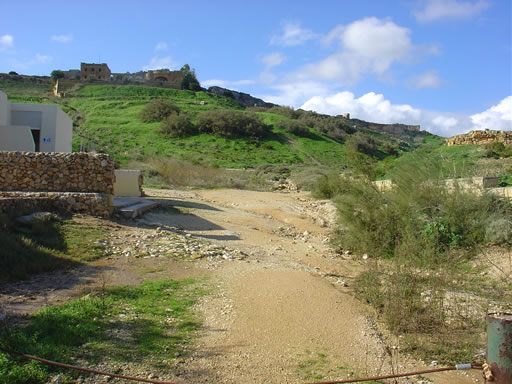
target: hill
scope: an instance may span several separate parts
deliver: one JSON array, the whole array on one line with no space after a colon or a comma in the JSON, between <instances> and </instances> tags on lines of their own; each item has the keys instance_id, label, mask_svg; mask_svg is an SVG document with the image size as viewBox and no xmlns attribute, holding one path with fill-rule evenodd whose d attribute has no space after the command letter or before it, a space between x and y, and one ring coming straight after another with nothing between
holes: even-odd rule
<instances>
[{"instance_id":1,"label":"hill","mask_svg":"<svg viewBox=\"0 0 512 384\"><path fill-rule=\"evenodd\" d=\"M314 175L336 169L341 170L347 166L346 155L347 143L354 145L363 156L378 164L378 176L383 177L391 170L396 162L407 161L409 153L419 149L442 154L449 161L475 165L484 155L478 152L478 148L450 148L441 146L443 139L414 127L398 124L389 125L373 123L337 116L330 116L284 107L244 107L235 98L227 97L204 91L198 92L138 86L108 85L84 85L68 92L66 99L51 97L50 84L13 81L0 81L0 88L6 92L12 102L45 103L58 103L74 120L74 134L73 149L87 148L110 154L120 167L136 166L150 169L149 163L163 159L171 159L199 166L230 169L262 169L281 172L278 168L290 168L292 172L309 168L318 170L309 172ZM208 111L227 110L256 114L270 128L270 132L262 137L225 137L204 133L200 133L183 137L171 137L160 133L160 122L143 123L137 116L147 103L156 98L168 100L174 104L196 124L200 115Z\"/></svg>"}]
</instances>

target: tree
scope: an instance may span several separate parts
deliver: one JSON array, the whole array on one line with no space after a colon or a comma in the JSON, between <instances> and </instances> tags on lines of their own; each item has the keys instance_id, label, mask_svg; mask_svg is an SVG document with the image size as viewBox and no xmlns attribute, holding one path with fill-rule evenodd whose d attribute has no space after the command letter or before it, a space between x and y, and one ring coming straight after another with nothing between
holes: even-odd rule
<instances>
[{"instance_id":1,"label":"tree","mask_svg":"<svg viewBox=\"0 0 512 384\"><path fill-rule=\"evenodd\" d=\"M201 87L199 82L196 77L195 70L190 68L189 64L185 64L180 70L184 74L181 86L182 89L187 90L197 91L201 90Z\"/></svg>"},{"instance_id":2,"label":"tree","mask_svg":"<svg viewBox=\"0 0 512 384\"><path fill-rule=\"evenodd\" d=\"M52 80L56 82L56 81L65 77L64 72L60 70L54 70L51 72L51 76Z\"/></svg>"}]
</instances>

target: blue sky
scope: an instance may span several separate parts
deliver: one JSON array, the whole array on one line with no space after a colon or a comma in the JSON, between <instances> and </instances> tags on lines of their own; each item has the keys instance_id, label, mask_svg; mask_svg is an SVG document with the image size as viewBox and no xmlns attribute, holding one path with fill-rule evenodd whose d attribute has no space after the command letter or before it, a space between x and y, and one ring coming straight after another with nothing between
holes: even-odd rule
<instances>
[{"instance_id":1,"label":"blue sky","mask_svg":"<svg viewBox=\"0 0 512 384\"><path fill-rule=\"evenodd\" d=\"M352 117L383 123L421 124L422 128L444 136L484 128L512 130L512 0L433 0L257 1L86 1L21 1L2 0L3 21L0 25L0 72L14 71L25 74L49 75L52 70L79 68L80 62L106 62L114 73L163 68L178 69L187 62L195 70L202 86L218 85L248 93L276 103L335 115L350 112Z\"/></svg>"}]
</instances>

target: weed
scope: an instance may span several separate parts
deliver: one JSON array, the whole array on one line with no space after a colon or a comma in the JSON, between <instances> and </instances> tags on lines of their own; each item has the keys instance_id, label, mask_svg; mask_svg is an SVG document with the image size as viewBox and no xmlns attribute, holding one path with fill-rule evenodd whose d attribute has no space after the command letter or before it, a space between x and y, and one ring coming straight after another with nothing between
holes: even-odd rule
<instances>
[{"instance_id":1,"label":"weed","mask_svg":"<svg viewBox=\"0 0 512 384\"><path fill-rule=\"evenodd\" d=\"M143 361L155 371L172 369L172 361L178 356L184 353L186 346L199 324L198 320L189 309L205 291L192 280L174 281L151 282L131 287L102 288L101 291L57 307L48 307L31 317L25 327L4 328L0 334L0 343L3 347L49 359L68 363L77 360L86 365L95 365L99 362L128 362L131 366ZM47 382L48 377L57 369L39 363L19 358L0 352L0 382L11 384L32 382L37 383ZM76 377L77 373L68 371L60 371L65 378Z\"/></svg>"}]
</instances>

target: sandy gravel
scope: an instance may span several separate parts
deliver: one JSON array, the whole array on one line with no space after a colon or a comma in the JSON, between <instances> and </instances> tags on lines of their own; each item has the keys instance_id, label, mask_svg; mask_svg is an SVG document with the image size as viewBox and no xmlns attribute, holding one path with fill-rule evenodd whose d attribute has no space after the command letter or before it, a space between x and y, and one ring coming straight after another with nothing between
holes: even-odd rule
<instances>
[{"instance_id":1,"label":"sandy gravel","mask_svg":"<svg viewBox=\"0 0 512 384\"><path fill-rule=\"evenodd\" d=\"M399 353L399 340L385 336L374 322L372 309L355 300L350 291L353 278L362 270L365 261L357 257L335 254L328 246L329 231L335 221L335 208L327 201L313 201L304 193L274 193L227 190L191 191L145 190L150 197L171 205L176 209L171 213L165 210L149 212L138 222L109 222L98 220L97 225L108 225L114 239L141 238L155 232L156 227L169 229L198 240L241 251L244 258L205 258L170 262L158 257L132 259L119 253L75 271L58 273L59 287L54 285L56 274L41 275L30 281L1 287L0 304L11 313L30 313L46 303L57 303L80 294L82 290L108 280L108 284L137 283L146 279L193 277L206 277L216 288L212 294L202 298L195 309L205 321L188 357L177 361L175 372L162 375L181 383L301 383L322 376L322 381L424 369L426 365ZM482 382L478 373L451 372L395 381L401 383L414 382L455 384Z\"/></svg>"}]
</instances>

